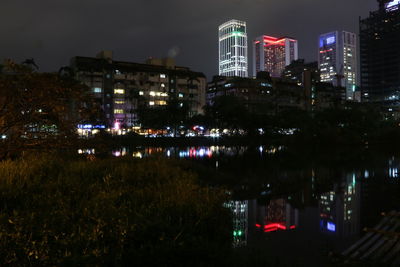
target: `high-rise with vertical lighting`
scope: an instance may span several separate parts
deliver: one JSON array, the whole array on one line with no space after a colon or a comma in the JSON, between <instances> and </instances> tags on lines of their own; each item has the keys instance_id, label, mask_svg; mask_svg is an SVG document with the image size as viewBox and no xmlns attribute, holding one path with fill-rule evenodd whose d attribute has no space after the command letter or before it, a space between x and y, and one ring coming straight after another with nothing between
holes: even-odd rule
<instances>
[{"instance_id":1,"label":"high-rise with vertical lighting","mask_svg":"<svg viewBox=\"0 0 400 267\"><path fill-rule=\"evenodd\" d=\"M320 74L321 82L327 82L331 83L335 86L340 86L346 88L345 95L342 97L350 100L354 100L354 93L358 84L358 67L357 44L357 37L355 33L344 31L334 31L320 35L318 45L319 43L318 58L318 66L320 70Z\"/></svg>"},{"instance_id":2,"label":"high-rise with vertical lighting","mask_svg":"<svg viewBox=\"0 0 400 267\"><path fill-rule=\"evenodd\" d=\"M263 35L256 38L253 42L253 76L256 76L258 72L263 71L269 72L272 77L281 77L282 73L286 67L293 61L298 59L298 41L291 38L285 37L279 38Z\"/></svg>"},{"instance_id":3,"label":"high-rise with vertical lighting","mask_svg":"<svg viewBox=\"0 0 400 267\"><path fill-rule=\"evenodd\" d=\"M231 76L248 77L248 54L247 39L246 22L241 21L237 20L231 20L226 22L219 26L219 75L224 76Z\"/></svg>"}]
</instances>

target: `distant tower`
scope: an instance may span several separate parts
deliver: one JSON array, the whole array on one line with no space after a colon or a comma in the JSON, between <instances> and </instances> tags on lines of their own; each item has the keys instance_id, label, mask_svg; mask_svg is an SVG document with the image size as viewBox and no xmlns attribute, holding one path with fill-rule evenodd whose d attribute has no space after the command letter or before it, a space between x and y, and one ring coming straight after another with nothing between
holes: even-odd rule
<instances>
[{"instance_id":1,"label":"distant tower","mask_svg":"<svg viewBox=\"0 0 400 267\"><path fill-rule=\"evenodd\" d=\"M247 39L246 22L241 21L237 20L231 20L226 22L219 26L219 75L224 76L231 76L248 77L248 56Z\"/></svg>"},{"instance_id":2,"label":"distant tower","mask_svg":"<svg viewBox=\"0 0 400 267\"><path fill-rule=\"evenodd\" d=\"M357 34L345 31L335 31L320 35L318 49L318 66L320 70L320 74L321 82L329 82L336 86L340 86L346 88L346 94L344 97L348 100L354 100L354 93L358 84L357 80L358 78L358 69L357 64L358 60L357 49Z\"/></svg>"},{"instance_id":3,"label":"distant tower","mask_svg":"<svg viewBox=\"0 0 400 267\"><path fill-rule=\"evenodd\" d=\"M270 73L271 77L281 77L282 73L287 65L288 66L293 61L298 59L298 41L287 37L277 38L269 36L263 35L256 38L253 42L253 76L255 77L259 71L266 71Z\"/></svg>"}]
</instances>

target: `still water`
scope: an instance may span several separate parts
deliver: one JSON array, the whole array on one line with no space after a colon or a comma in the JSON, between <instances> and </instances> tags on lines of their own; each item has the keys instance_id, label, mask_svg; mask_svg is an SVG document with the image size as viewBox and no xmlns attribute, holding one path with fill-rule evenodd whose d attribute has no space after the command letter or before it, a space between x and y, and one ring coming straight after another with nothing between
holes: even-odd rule
<instances>
[{"instance_id":1,"label":"still water","mask_svg":"<svg viewBox=\"0 0 400 267\"><path fill-rule=\"evenodd\" d=\"M282 146L276 147L212 146L208 147L158 148L152 147L122 148L112 151L113 156L131 156L141 158L156 156L185 160L194 171L198 173L203 182L212 186L220 186L227 189L233 200L224 204L233 213L233 228L232 235L234 247L261 247L268 257L272 257L271 262L278 262L289 265L313 266L326 264L328 255L341 252L362 236L364 227L373 227L382 217L382 213L400 209L400 153L365 148L361 149L332 149L323 151L313 150L290 150Z\"/></svg>"}]
</instances>

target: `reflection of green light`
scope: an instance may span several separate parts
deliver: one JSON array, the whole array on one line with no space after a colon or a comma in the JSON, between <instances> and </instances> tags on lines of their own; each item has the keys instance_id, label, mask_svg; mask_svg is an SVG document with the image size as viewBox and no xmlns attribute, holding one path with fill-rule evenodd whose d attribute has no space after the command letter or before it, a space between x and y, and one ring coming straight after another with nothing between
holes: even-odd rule
<instances>
[{"instance_id":1,"label":"reflection of green light","mask_svg":"<svg viewBox=\"0 0 400 267\"><path fill-rule=\"evenodd\" d=\"M242 234L242 232L240 231L238 231L238 236L241 236Z\"/></svg>"},{"instance_id":2,"label":"reflection of green light","mask_svg":"<svg viewBox=\"0 0 400 267\"><path fill-rule=\"evenodd\" d=\"M233 231L233 235L236 236L237 235L236 231Z\"/></svg>"}]
</instances>

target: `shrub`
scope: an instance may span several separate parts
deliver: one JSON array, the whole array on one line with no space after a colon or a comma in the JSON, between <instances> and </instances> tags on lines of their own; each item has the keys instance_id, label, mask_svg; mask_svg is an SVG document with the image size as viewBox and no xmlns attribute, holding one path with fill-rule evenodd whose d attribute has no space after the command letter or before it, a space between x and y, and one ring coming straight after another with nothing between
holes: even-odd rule
<instances>
[{"instance_id":1,"label":"shrub","mask_svg":"<svg viewBox=\"0 0 400 267\"><path fill-rule=\"evenodd\" d=\"M225 248L229 250L230 242L231 223L229 212L222 207L225 197L222 191L199 186L195 175L181 169L172 161L157 159L136 160L130 159L109 159L89 161L81 160L63 160L52 157L32 157L13 161L0 162L0 265L130 265L134 264L147 265L176 265L185 264L205 265L209 261L218 261Z\"/></svg>"}]
</instances>

